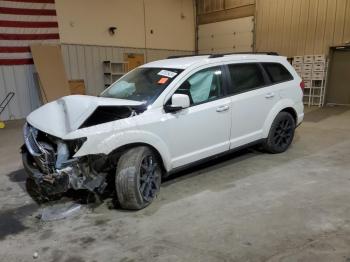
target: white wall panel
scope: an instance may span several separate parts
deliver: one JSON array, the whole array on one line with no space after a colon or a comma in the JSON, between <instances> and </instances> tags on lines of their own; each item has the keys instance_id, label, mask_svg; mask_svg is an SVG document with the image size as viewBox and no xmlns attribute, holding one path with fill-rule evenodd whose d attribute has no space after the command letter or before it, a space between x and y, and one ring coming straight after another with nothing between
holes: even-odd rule
<instances>
[{"instance_id":1,"label":"white wall panel","mask_svg":"<svg viewBox=\"0 0 350 262\"><path fill-rule=\"evenodd\" d=\"M253 41L254 19L253 17L247 17L241 18L228 20L220 22L205 24L198 26L198 47L199 53L210 53L233 52L237 52L252 51L253 47Z\"/></svg>"},{"instance_id":2,"label":"white wall panel","mask_svg":"<svg viewBox=\"0 0 350 262\"><path fill-rule=\"evenodd\" d=\"M0 119L4 120L15 119L19 119L24 117L30 112L39 106L40 102L39 101L38 91L36 88L33 77L34 67L33 65L21 65L17 66L0 66L0 100L3 100L9 92L15 92L15 97L11 101L8 106L0 117Z\"/></svg>"}]
</instances>

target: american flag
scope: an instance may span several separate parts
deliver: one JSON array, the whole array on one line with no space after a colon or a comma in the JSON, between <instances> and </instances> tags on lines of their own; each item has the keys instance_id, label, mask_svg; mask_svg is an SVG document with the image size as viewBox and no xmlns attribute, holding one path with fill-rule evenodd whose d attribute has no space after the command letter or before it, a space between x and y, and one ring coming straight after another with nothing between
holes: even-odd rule
<instances>
[{"instance_id":1,"label":"american flag","mask_svg":"<svg viewBox=\"0 0 350 262\"><path fill-rule=\"evenodd\" d=\"M59 43L59 36L57 19L54 0L0 0L0 65L16 65L33 64L33 62L29 46L36 43L57 44Z\"/></svg>"}]
</instances>

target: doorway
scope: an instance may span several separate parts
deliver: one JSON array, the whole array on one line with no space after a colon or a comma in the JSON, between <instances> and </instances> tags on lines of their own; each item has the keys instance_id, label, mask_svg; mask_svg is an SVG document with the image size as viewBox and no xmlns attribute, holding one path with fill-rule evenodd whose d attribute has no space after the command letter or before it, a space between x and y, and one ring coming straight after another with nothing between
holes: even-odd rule
<instances>
[{"instance_id":1,"label":"doorway","mask_svg":"<svg viewBox=\"0 0 350 262\"><path fill-rule=\"evenodd\" d=\"M346 105L350 105L350 46L346 47L341 47L332 47L330 51L330 61L328 77L328 81L326 95L326 104Z\"/></svg>"}]
</instances>

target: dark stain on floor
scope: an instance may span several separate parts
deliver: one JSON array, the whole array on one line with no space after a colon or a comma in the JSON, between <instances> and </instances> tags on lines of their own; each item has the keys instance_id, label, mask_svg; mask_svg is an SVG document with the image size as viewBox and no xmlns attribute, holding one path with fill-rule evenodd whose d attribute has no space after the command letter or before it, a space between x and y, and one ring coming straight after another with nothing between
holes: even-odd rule
<instances>
[{"instance_id":1,"label":"dark stain on floor","mask_svg":"<svg viewBox=\"0 0 350 262\"><path fill-rule=\"evenodd\" d=\"M96 239L92 237L88 236L86 237L84 237L80 238L80 240L81 246L85 248L86 247L92 244L92 243L96 241Z\"/></svg>"},{"instance_id":2,"label":"dark stain on floor","mask_svg":"<svg viewBox=\"0 0 350 262\"><path fill-rule=\"evenodd\" d=\"M7 236L17 234L28 229L23 223L24 218L31 215L36 211L37 211L38 207L36 204L31 204L23 206L17 208L4 210L0 212L0 240L4 240Z\"/></svg>"},{"instance_id":3,"label":"dark stain on floor","mask_svg":"<svg viewBox=\"0 0 350 262\"><path fill-rule=\"evenodd\" d=\"M49 230L46 230L41 234L39 238L40 240L44 240L48 239L53 235L53 231L51 229L47 229Z\"/></svg>"},{"instance_id":4,"label":"dark stain on floor","mask_svg":"<svg viewBox=\"0 0 350 262\"><path fill-rule=\"evenodd\" d=\"M10 181L15 182L24 182L26 181L28 176L27 175L24 170L25 169L19 169L21 170L17 170L9 174L8 175L8 176L10 180Z\"/></svg>"},{"instance_id":5,"label":"dark stain on floor","mask_svg":"<svg viewBox=\"0 0 350 262\"><path fill-rule=\"evenodd\" d=\"M64 261L67 262L82 262L86 261L82 258L77 256L73 256L68 258Z\"/></svg>"}]
</instances>

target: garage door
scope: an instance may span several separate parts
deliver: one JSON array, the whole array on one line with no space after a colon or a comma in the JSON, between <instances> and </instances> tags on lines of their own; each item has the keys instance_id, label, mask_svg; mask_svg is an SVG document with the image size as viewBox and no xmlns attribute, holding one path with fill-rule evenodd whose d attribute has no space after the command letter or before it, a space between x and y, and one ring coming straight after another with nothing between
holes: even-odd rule
<instances>
[{"instance_id":1,"label":"garage door","mask_svg":"<svg viewBox=\"0 0 350 262\"><path fill-rule=\"evenodd\" d=\"M199 53L219 53L242 52L249 52L253 51L253 39L254 21L254 17L250 15L250 17L228 20L220 22L206 24L198 26L198 49Z\"/></svg>"}]
</instances>

